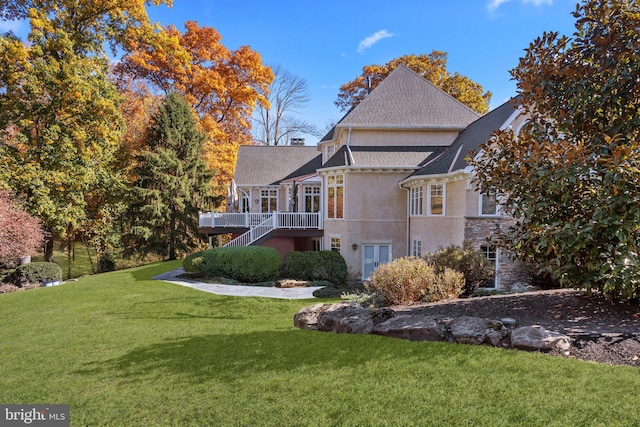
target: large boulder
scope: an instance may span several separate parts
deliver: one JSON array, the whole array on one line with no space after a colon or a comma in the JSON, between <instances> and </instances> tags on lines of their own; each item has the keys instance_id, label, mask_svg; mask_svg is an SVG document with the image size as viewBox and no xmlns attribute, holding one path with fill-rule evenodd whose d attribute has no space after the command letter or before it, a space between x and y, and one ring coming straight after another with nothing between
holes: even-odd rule
<instances>
[{"instance_id":1,"label":"large boulder","mask_svg":"<svg viewBox=\"0 0 640 427\"><path fill-rule=\"evenodd\" d=\"M307 330L317 330L318 315L325 310L329 308L331 304L318 303L304 308L302 309L294 315L294 326L300 329Z\"/></svg>"},{"instance_id":2,"label":"large boulder","mask_svg":"<svg viewBox=\"0 0 640 427\"><path fill-rule=\"evenodd\" d=\"M507 337L508 333L507 329L503 326L501 322L493 320L467 316L462 316L451 321L449 327L451 334L457 343L475 345L486 343L493 346L498 346L502 345Z\"/></svg>"},{"instance_id":3,"label":"large boulder","mask_svg":"<svg viewBox=\"0 0 640 427\"><path fill-rule=\"evenodd\" d=\"M372 333L390 337L405 339L413 341L443 341L445 338L445 328L437 322L435 318L427 316L413 315L399 315L375 326Z\"/></svg>"},{"instance_id":4,"label":"large boulder","mask_svg":"<svg viewBox=\"0 0 640 427\"><path fill-rule=\"evenodd\" d=\"M571 341L569 337L560 333L547 330L540 326L524 326L513 330L511 334L511 344L513 348L531 351L549 351L554 350L567 351L571 346Z\"/></svg>"},{"instance_id":5,"label":"large boulder","mask_svg":"<svg viewBox=\"0 0 640 427\"><path fill-rule=\"evenodd\" d=\"M372 332L374 325L372 318L371 311L363 307L356 303L339 303L329 305L318 314L317 321L318 330L328 332L345 333L368 334Z\"/></svg>"}]
</instances>

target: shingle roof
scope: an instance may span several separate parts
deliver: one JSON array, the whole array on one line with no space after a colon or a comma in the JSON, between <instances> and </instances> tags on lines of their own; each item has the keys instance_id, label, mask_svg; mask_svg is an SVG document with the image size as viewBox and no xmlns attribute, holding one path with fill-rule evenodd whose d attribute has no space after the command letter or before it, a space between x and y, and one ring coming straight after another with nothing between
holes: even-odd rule
<instances>
[{"instance_id":1,"label":"shingle roof","mask_svg":"<svg viewBox=\"0 0 640 427\"><path fill-rule=\"evenodd\" d=\"M498 107L469 125L456 139L450 147L442 153L439 157L435 157L423 167L410 176L420 176L438 174L443 174L455 170L464 169L467 165L465 158L468 156L470 151L478 151L480 145L488 141L494 131L500 129L514 112L517 106L516 102L512 99Z\"/></svg>"},{"instance_id":2,"label":"shingle roof","mask_svg":"<svg viewBox=\"0 0 640 427\"><path fill-rule=\"evenodd\" d=\"M427 160L433 156L437 156L447 148L446 146L350 146L351 153L353 157L354 162L352 163L347 152L347 146L342 146L321 168L327 168L345 166L368 167L397 167L401 168L412 167L418 167L424 164Z\"/></svg>"},{"instance_id":3,"label":"shingle roof","mask_svg":"<svg viewBox=\"0 0 640 427\"><path fill-rule=\"evenodd\" d=\"M321 165L321 157L315 146L240 146L234 177L235 182L239 185L252 185L277 184L282 180L314 173Z\"/></svg>"},{"instance_id":4,"label":"shingle roof","mask_svg":"<svg viewBox=\"0 0 640 427\"><path fill-rule=\"evenodd\" d=\"M340 121L340 126L357 126L432 127L446 127L463 128L478 118L478 114L401 63L357 106Z\"/></svg>"}]
</instances>

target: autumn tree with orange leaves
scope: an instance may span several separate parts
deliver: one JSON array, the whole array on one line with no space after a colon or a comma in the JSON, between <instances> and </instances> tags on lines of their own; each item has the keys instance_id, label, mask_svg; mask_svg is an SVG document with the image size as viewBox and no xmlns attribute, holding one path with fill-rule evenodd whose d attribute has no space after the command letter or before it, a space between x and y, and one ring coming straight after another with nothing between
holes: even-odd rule
<instances>
[{"instance_id":1,"label":"autumn tree with orange leaves","mask_svg":"<svg viewBox=\"0 0 640 427\"><path fill-rule=\"evenodd\" d=\"M492 93L484 91L481 85L458 73L451 74L447 70L447 53L433 50L430 54L406 55L396 58L383 65L368 65L363 67L362 74L351 81L341 86L335 103L343 112L359 104L366 96L372 90L390 74L399 64L403 64L478 113L483 114L488 112Z\"/></svg>"},{"instance_id":2,"label":"autumn tree with orange leaves","mask_svg":"<svg viewBox=\"0 0 640 427\"><path fill-rule=\"evenodd\" d=\"M115 72L122 76L131 76L145 81L166 93L176 92L181 94L199 115L201 126L209 137L205 147L205 159L208 165L218 171L213 183L222 187L227 185L232 178L239 145L253 143L250 132L252 114L257 105L268 106L267 93L273 78L272 70L263 64L260 55L247 46L231 51L221 43L222 37L213 27L200 27L196 21L185 22L185 33L170 25L162 30L168 38L176 39L189 56L188 62L184 63L166 52L147 45L141 45L123 57Z\"/></svg>"}]
</instances>

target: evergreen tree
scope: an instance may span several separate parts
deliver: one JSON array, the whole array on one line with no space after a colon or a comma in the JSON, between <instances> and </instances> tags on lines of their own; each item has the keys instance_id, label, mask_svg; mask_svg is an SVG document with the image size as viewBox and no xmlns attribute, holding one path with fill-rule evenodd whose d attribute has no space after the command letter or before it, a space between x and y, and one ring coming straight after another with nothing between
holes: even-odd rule
<instances>
[{"instance_id":1,"label":"evergreen tree","mask_svg":"<svg viewBox=\"0 0 640 427\"><path fill-rule=\"evenodd\" d=\"M125 255L154 253L172 260L180 253L188 253L202 243L202 238L198 232L198 209L210 207L214 200L211 194L211 184L214 174L207 166L203 158L203 147L206 137L198 127L198 121L193 110L179 94L171 93L166 96L162 106L154 117L153 124L148 134L147 150L142 151L138 157L138 164L134 171L136 178L131 193L130 207L125 222L130 226L124 237L126 247Z\"/></svg>"}]
</instances>

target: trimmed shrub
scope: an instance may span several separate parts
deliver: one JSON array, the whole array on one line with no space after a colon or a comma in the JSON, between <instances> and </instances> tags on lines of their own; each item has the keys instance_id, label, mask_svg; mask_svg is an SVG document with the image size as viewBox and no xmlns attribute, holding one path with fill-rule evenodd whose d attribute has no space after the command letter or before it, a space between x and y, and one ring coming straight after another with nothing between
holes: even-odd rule
<instances>
[{"instance_id":1,"label":"trimmed shrub","mask_svg":"<svg viewBox=\"0 0 640 427\"><path fill-rule=\"evenodd\" d=\"M493 277L494 273L494 269L492 263L479 251L474 248L471 242L465 241L462 247L453 245L439 250L435 253L431 254L427 254L423 257L428 263L434 266L437 274L442 274L446 268L461 272L464 276L465 283L462 292L462 296L471 296L475 290Z\"/></svg>"},{"instance_id":2,"label":"trimmed shrub","mask_svg":"<svg viewBox=\"0 0 640 427\"><path fill-rule=\"evenodd\" d=\"M244 283L257 283L277 279L280 265L280 258L276 249L268 247L252 246L246 247L227 247L211 249L203 252L200 267L200 273L213 277L219 276L234 279Z\"/></svg>"},{"instance_id":3,"label":"trimmed shrub","mask_svg":"<svg viewBox=\"0 0 640 427\"><path fill-rule=\"evenodd\" d=\"M26 264L18 266L15 270L14 276L15 280L14 283L19 286L26 283L43 283L49 280L58 281L62 279L62 270L58 264L46 262L34 262Z\"/></svg>"},{"instance_id":4,"label":"trimmed shrub","mask_svg":"<svg viewBox=\"0 0 640 427\"><path fill-rule=\"evenodd\" d=\"M196 273L200 273L201 268L203 260L203 255L205 251L199 251L191 254L187 255L183 261L183 267L186 272Z\"/></svg>"},{"instance_id":5,"label":"trimmed shrub","mask_svg":"<svg viewBox=\"0 0 640 427\"><path fill-rule=\"evenodd\" d=\"M280 276L284 278L289 278L297 280L317 281L321 280L325 280L339 286L346 285L348 280L348 269L343 257L339 253L332 251L307 251L303 252L293 251L285 254L280 270Z\"/></svg>"},{"instance_id":6,"label":"trimmed shrub","mask_svg":"<svg viewBox=\"0 0 640 427\"><path fill-rule=\"evenodd\" d=\"M419 258L408 257L396 259L390 263L383 264L371 275L371 286L382 294L387 304L391 305L415 303L422 300L433 301L458 297L464 285L464 277L461 273L445 268L442 273L437 273L434 267L428 264L426 260Z\"/></svg>"}]
</instances>

